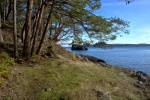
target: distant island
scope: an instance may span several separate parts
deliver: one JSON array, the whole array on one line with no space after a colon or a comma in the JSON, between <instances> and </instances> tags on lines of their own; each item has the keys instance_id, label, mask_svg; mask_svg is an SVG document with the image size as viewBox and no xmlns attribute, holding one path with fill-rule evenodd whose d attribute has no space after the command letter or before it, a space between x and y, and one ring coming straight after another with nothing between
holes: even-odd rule
<instances>
[{"instance_id":1,"label":"distant island","mask_svg":"<svg viewBox=\"0 0 150 100\"><path fill-rule=\"evenodd\" d=\"M102 48L107 49L105 48L110 48L118 46L122 47L125 46L150 46L150 44L145 43L133 44L108 44L104 42L98 42L94 44L88 43L84 43L83 45L87 48L86 51L88 48L89 47L93 47ZM61 43L63 44L59 44L62 45L64 47L70 47L70 44L66 43ZM71 46L72 48L72 45Z\"/></svg>"},{"instance_id":2,"label":"distant island","mask_svg":"<svg viewBox=\"0 0 150 100\"><path fill-rule=\"evenodd\" d=\"M90 46L101 48L110 48L118 46L124 47L122 46L150 46L150 44L143 43L135 44L108 44L105 42L100 42L96 43Z\"/></svg>"}]
</instances>

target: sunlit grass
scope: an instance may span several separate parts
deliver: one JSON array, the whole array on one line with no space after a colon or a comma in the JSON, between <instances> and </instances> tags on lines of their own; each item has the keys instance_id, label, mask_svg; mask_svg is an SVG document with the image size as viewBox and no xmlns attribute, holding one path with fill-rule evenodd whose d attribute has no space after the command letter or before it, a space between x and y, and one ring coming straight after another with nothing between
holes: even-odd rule
<instances>
[{"instance_id":1,"label":"sunlit grass","mask_svg":"<svg viewBox=\"0 0 150 100\"><path fill-rule=\"evenodd\" d=\"M31 99L46 100L54 100L65 99L70 98L70 100L78 100L76 99L85 100L90 100L96 98L96 90L101 90L106 91L110 94L113 99L118 100L126 100L126 98L133 100L139 100L141 99L141 95L144 95L138 93L139 89L134 86L130 84L130 82L136 80L134 79L129 77L121 71L124 69L120 68L111 68L101 67L90 62L70 61L72 60L62 59L50 59L48 60L42 64L36 67L21 67L23 72L24 72L24 76L20 77L26 82L25 86L27 87L26 92L27 93L31 93L26 95L26 96Z\"/></svg>"}]
</instances>

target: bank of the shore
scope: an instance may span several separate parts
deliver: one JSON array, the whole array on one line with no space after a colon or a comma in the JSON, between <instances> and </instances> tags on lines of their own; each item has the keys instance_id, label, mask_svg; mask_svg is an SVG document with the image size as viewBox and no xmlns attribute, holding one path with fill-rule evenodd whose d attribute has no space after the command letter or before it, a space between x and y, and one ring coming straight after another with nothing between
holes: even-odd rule
<instances>
[{"instance_id":1,"label":"bank of the shore","mask_svg":"<svg viewBox=\"0 0 150 100\"><path fill-rule=\"evenodd\" d=\"M121 46L115 46L114 48L110 49L106 49L91 47L89 47L87 51L72 50L69 48L65 48L68 50L76 54L80 54L93 56L97 58L105 60L108 64L115 66L120 66L125 68L129 68L133 69L137 71L142 71L148 74L149 76L150 74L150 47L148 44L147 46L143 45L135 45L137 46L128 45L124 46L120 45Z\"/></svg>"},{"instance_id":2,"label":"bank of the shore","mask_svg":"<svg viewBox=\"0 0 150 100\"><path fill-rule=\"evenodd\" d=\"M133 71L130 70L128 71L123 68L117 67L113 67L106 64L100 64L105 62L98 63L94 63L89 60L85 59L80 61L75 59L73 60L67 59L61 56L58 56L58 58L49 58L41 63L42 64L23 64L15 66L11 69L12 78L9 79L4 85L0 87L0 99L3 100L7 99L14 100L20 99L21 100L25 99L30 100L100 100L128 100L126 99L135 100L148 100L150 97L149 92L150 94L150 89L148 83L147 85L145 81L139 80L137 76L138 75L134 76ZM144 74L140 73L139 74L144 76L145 78Z\"/></svg>"},{"instance_id":3,"label":"bank of the shore","mask_svg":"<svg viewBox=\"0 0 150 100\"><path fill-rule=\"evenodd\" d=\"M113 67L119 67L125 70L123 71L128 75L132 77L136 77L138 79L138 83L136 83L134 84L140 87L143 87L150 86L150 76L147 74L141 71L136 71L132 69L128 68L126 68L118 66L113 66L106 63L107 62L101 59L99 59L95 57L87 55L83 55L81 54L79 55L83 58L82 59L86 61L90 61L103 67L110 67L108 68Z\"/></svg>"},{"instance_id":4,"label":"bank of the shore","mask_svg":"<svg viewBox=\"0 0 150 100\"><path fill-rule=\"evenodd\" d=\"M17 63L12 67L8 70L10 77L8 78L4 77L5 75L4 73L2 79L5 83L0 86L0 100L57 100L150 100L150 95L149 77L145 73L141 72L136 72L130 69L124 69L126 68L112 66L107 64L104 60L98 59L94 57L74 54L61 47L57 45L50 50L47 50L48 53L42 54L42 58L37 56L31 58L29 62L22 62L18 64ZM3 61L7 61L7 56L3 56ZM11 63L13 61L10 59Z\"/></svg>"}]
</instances>

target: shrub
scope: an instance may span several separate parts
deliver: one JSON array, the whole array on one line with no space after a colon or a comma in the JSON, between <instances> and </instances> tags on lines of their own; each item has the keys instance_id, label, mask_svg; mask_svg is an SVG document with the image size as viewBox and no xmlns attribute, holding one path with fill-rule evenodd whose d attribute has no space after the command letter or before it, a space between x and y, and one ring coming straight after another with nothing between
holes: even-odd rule
<instances>
[{"instance_id":1,"label":"shrub","mask_svg":"<svg viewBox=\"0 0 150 100\"><path fill-rule=\"evenodd\" d=\"M33 63L40 62L41 58L41 57L35 54L33 54L29 59L29 61Z\"/></svg>"},{"instance_id":2,"label":"shrub","mask_svg":"<svg viewBox=\"0 0 150 100\"><path fill-rule=\"evenodd\" d=\"M1 52L0 55L0 64L1 62L0 67L0 86L4 84L4 79L9 79L11 76L10 72L9 74L9 69L14 66L15 63L13 58L12 58L5 52Z\"/></svg>"}]
</instances>

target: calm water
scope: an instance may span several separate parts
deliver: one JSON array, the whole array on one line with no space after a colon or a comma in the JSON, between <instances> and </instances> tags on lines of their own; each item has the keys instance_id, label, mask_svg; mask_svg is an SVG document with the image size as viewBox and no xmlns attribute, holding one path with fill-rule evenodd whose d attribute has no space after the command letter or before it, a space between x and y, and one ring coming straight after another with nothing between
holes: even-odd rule
<instances>
[{"instance_id":1,"label":"calm water","mask_svg":"<svg viewBox=\"0 0 150 100\"><path fill-rule=\"evenodd\" d=\"M89 50L85 51L80 51L74 50L72 51L71 48L67 47L68 50L72 52L77 54L81 54L94 56L101 59L105 60L107 63L112 65L125 67L128 68L132 68L132 69L141 71L145 72L150 75L150 46L146 45L148 46L117 46L111 49L104 49L92 47L89 47Z\"/></svg>"}]
</instances>

